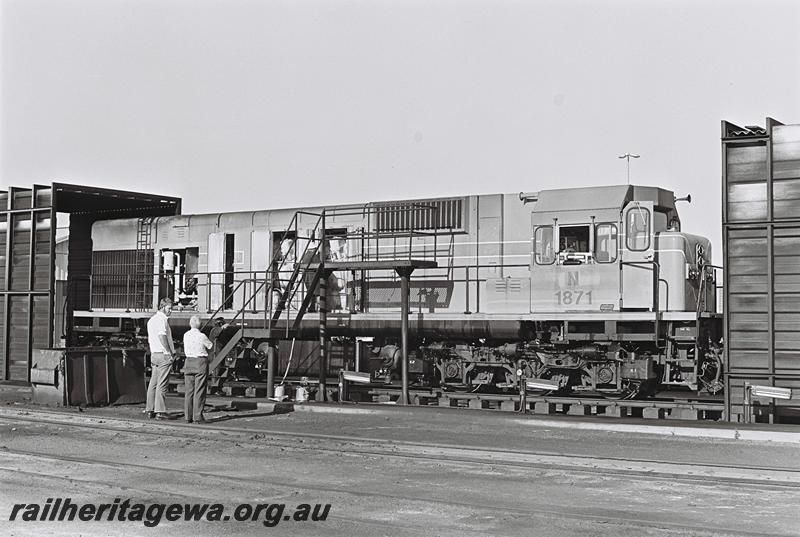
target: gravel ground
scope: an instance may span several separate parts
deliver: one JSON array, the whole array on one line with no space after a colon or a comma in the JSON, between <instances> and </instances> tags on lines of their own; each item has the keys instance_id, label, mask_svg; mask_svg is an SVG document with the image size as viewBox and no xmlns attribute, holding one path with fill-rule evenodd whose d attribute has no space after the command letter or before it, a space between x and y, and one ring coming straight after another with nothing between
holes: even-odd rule
<instances>
[{"instance_id":1,"label":"gravel ground","mask_svg":"<svg viewBox=\"0 0 800 537\"><path fill-rule=\"evenodd\" d=\"M212 423L204 428L184 424L178 415L179 399L170 399L170 408L176 409L174 422L145 421L138 406L66 411L53 415L23 403L0 406L0 534L7 535L443 535L639 536L696 535L800 535L794 510L800 503L800 484L790 472L783 487L751 482L765 471L741 466L799 469L796 444L699 439L534 426L512 414L436 409L378 409L365 412L209 412ZM15 503L41 503L56 497L70 497L73 502L113 503L115 498L145 503L222 503L231 520L225 522L162 521L152 529L139 522L26 522L8 520ZM281 520L275 527L264 526L265 511L255 520L233 521L234 507L240 504L285 504L284 516L302 504L331 504L326 521ZM619 459L643 459L629 472L618 473ZM473 451L456 449L431 451L430 444L459 446ZM541 463L572 455L575 463ZM525 459L532 451L552 458ZM33 422L26 418L46 419L54 423ZM727 472L735 477L716 479Z\"/></svg>"}]
</instances>

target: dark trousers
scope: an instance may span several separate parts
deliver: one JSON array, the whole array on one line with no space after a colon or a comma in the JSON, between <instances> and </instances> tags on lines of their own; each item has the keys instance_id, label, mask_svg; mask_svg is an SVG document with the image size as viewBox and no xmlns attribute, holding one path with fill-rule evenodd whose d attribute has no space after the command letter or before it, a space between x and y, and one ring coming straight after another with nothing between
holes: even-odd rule
<instances>
[{"instance_id":1,"label":"dark trousers","mask_svg":"<svg viewBox=\"0 0 800 537\"><path fill-rule=\"evenodd\" d=\"M184 408L186 420L204 420L203 411L206 399L208 371L208 357L187 357L184 376L185 380L185 391Z\"/></svg>"}]
</instances>

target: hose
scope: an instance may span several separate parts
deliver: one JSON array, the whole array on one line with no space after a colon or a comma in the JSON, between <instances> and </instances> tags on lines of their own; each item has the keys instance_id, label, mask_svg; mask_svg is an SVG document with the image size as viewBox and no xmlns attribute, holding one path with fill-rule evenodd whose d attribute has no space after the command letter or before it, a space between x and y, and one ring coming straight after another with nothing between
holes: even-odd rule
<instances>
[{"instance_id":1,"label":"hose","mask_svg":"<svg viewBox=\"0 0 800 537\"><path fill-rule=\"evenodd\" d=\"M292 361L293 355L293 351L295 344L296 338L293 338L290 350L290 355L285 372L282 379L281 384L282 385L284 384Z\"/></svg>"}]
</instances>

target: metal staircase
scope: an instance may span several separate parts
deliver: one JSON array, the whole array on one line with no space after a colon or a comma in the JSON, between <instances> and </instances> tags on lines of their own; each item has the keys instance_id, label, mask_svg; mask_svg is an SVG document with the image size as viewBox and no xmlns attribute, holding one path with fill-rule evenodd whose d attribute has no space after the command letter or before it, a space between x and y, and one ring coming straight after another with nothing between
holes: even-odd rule
<instances>
[{"instance_id":1,"label":"metal staircase","mask_svg":"<svg viewBox=\"0 0 800 537\"><path fill-rule=\"evenodd\" d=\"M236 379L236 371L245 371L246 378L250 367L239 369L226 359L250 361L254 356L259 363L258 368L267 370L267 397L271 395L276 369L275 342L300 336L308 334L308 326L302 326L304 317L319 297L319 383L315 394L319 402L329 397L326 383L329 376L327 351L328 277L336 272L352 273L355 291L355 273L362 274L362 286L372 284L364 275L377 272L380 280L399 279L400 301L400 339L403 352L403 401L408 401L408 355L410 276L415 269L430 271L439 268L436 258L444 254L450 258L448 267L442 267L448 274L452 272L454 241L451 235L449 244L438 244L436 234L401 230L366 232L361 228L353 235L345 234L345 240L361 241L362 248L354 257L329 259L328 238L343 237L340 230L330 230L330 237L326 233L326 213L324 209L320 214L298 211L279 240L275 239L268 269L253 277L239 281L223 298L222 305L212 313L204 326L214 323L223 314L224 304L231 304L236 294L245 299L229 320L209 368L212 374L211 386L219 386L228 378ZM299 222L304 214L305 226L314 216L315 224L303 237L300 233ZM415 237L432 237L432 248L414 243ZM374 239L374 249L362 247ZM362 301L359 311L366 311L369 307ZM351 308L357 308L354 293ZM224 312L226 319L233 313L229 310ZM379 251L384 244L389 252ZM332 211L332 217L342 216Z\"/></svg>"},{"instance_id":2,"label":"metal staircase","mask_svg":"<svg viewBox=\"0 0 800 537\"><path fill-rule=\"evenodd\" d=\"M279 243L273 250L274 254L264 279L241 280L206 322L204 326L214 322L222 314L225 302L241 289L251 287L252 293L227 324L238 328L229 340L217 351L208 369L213 372L243 339L248 341L244 349L252 349L264 341L274 338L278 322L285 318L285 331L280 336L287 338L292 337L299 327L303 317L315 301L324 265L323 240L316 237L324 237L325 211L317 215L317 220L309 236L299 236L298 227L300 215L314 214L300 211L295 214ZM253 310L258 296L263 295L267 299L262 326L249 326L244 313ZM284 255L281 246L290 244Z\"/></svg>"},{"instance_id":3,"label":"metal staircase","mask_svg":"<svg viewBox=\"0 0 800 537\"><path fill-rule=\"evenodd\" d=\"M225 314L227 328L218 343L210 368L212 376L227 357L247 357L252 354L263 355L264 344L295 337L299 333L305 314L309 312L326 287L328 275L335 271L342 271L354 274L361 273L363 278L366 273L376 274L377 281L396 281L417 268L444 271L440 278L452 278L455 248L454 231L450 231L448 242L439 242L436 233L411 230L380 231L361 228L351 235L345 235L343 239L362 243L357 257L344 260L328 260L326 225L326 210L319 213L297 211L279 239L275 239L272 250L273 254L267 269L255 277L238 281L222 299L221 304L210 316L203 327L210 325ZM320 311L320 339L325 339L324 327L328 311ZM236 295L237 311L225 310L224 304L232 304ZM445 256L449 259L446 266L438 267L438 259ZM430 237L428 244L414 244L417 238ZM360 307L363 312L369 308L362 297ZM371 279L364 278L360 285L369 287ZM343 215L334 211L330 215L335 218ZM353 309L358 300L353 297ZM312 221L314 228L307 228ZM217 379L222 382L223 374Z\"/></svg>"}]
</instances>

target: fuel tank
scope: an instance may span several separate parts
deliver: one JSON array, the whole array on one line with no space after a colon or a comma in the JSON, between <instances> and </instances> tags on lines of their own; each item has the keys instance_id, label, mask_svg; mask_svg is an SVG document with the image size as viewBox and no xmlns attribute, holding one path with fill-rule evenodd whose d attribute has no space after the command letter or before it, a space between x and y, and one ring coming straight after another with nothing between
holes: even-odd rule
<instances>
[{"instance_id":1,"label":"fuel tank","mask_svg":"<svg viewBox=\"0 0 800 537\"><path fill-rule=\"evenodd\" d=\"M445 317L422 314L411 314L409 318L409 336L418 338L455 339L462 339L466 340L483 338L492 339L524 340L534 338L534 322L512 319L492 319L476 315L466 315L455 318L451 316ZM401 330L401 321L397 313L383 315L373 314L352 315L328 315L326 329L329 336L362 336L367 337L386 336L397 337ZM302 321L298 335L301 339L313 339L319 337L319 319L306 317ZM278 322L278 329L285 329L285 324Z\"/></svg>"}]
</instances>

